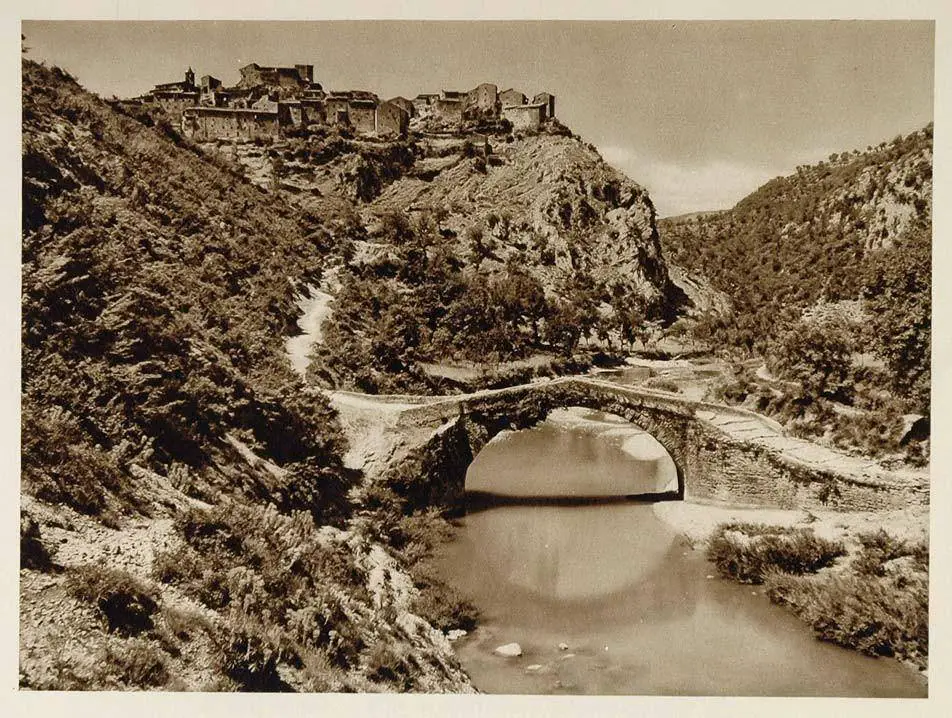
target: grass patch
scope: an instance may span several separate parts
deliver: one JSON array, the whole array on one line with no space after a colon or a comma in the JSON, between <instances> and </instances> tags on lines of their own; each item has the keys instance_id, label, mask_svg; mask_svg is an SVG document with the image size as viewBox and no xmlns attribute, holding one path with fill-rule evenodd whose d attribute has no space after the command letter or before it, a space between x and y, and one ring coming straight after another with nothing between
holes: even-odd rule
<instances>
[{"instance_id":1,"label":"grass patch","mask_svg":"<svg viewBox=\"0 0 952 718\"><path fill-rule=\"evenodd\" d=\"M729 523L718 526L708 543L707 558L714 563L721 575L745 583L759 584L764 582L765 575L772 570L795 575L814 573L822 568L832 565L836 558L847 554L843 543L817 537L811 529L795 529L757 524Z\"/></svg>"}]
</instances>

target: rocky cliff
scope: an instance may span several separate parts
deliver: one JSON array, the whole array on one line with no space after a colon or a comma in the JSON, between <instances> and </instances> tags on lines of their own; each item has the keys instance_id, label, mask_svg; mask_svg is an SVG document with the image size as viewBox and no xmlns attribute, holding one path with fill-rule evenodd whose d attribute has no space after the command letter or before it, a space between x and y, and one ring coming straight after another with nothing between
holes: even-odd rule
<instances>
[{"instance_id":1,"label":"rocky cliff","mask_svg":"<svg viewBox=\"0 0 952 718\"><path fill-rule=\"evenodd\" d=\"M655 221L655 210L645 189L604 162L595 149L576 138L563 135L541 134L524 136L507 143L504 138L493 138L489 158L463 159L434 170L425 177L405 176L392 183L370 204L373 211L399 211L407 207L412 212L449 210L440 226L462 238L469 227L483 227L487 253L497 266L515 258L539 277L549 291L568 275L587 274L598 284L641 296L650 307L662 312L671 293L667 268L661 253Z\"/></svg>"},{"instance_id":2,"label":"rocky cliff","mask_svg":"<svg viewBox=\"0 0 952 718\"><path fill-rule=\"evenodd\" d=\"M480 231L486 262L482 269L491 272L516 259L542 281L546 291L554 294L566 278L582 275L591 279L607 300L613 290L639 297L651 313L671 317L681 296L670 280L660 247L651 197L640 185L605 163L595 149L556 124L553 131L442 136L417 135L402 143L343 138L333 133L278 141L270 145L248 143L237 145L208 143L202 147L228 157L262 188L280 192L298 206L316 212L346 213L354 211L371 231L370 244L360 246L372 255L386 252L386 241L373 231L384 214L399 213L411 220L427 213L437 218L441 235L456 238L454 253L461 258L470 251L466 230Z\"/></svg>"}]
</instances>

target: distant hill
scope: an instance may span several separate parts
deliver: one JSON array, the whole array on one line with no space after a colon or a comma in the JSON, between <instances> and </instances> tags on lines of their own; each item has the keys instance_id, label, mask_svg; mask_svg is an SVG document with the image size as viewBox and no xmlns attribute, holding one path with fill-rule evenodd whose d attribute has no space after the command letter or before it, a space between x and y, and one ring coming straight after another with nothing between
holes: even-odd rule
<instances>
[{"instance_id":1,"label":"distant hill","mask_svg":"<svg viewBox=\"0 0 952 718\"><path fill-rule=\"evenodd\" d=\"M765 337L781 312L805 307L819 300L855 299L861 293L864 265L882 249L901 243L910 231L932 225L932 124L921 130L863 150L840 152L815 165L798 167L796 173L771 180L726 211L660 219L659 229L666 258L671 262L707 278L715 288L728 295L738 315L745 315Z\"/></svg>"},{"instance_id":2,"label":"distant hill","mask_svg":"<svg viewBox=\"0 0 952 718\"><path fill-rule=\"evenodd\" d=\"M798 167L794 174L773 179L725 212L661 220L658 227L667 261L709 282L728 299L729 308L711 308L694 327L715 346L731 348L785 367L804 358L789 355L793 335L805 331L808 310L839 304L844 310L857 300L862 319L856 323L844 315L843 321L857 325L850 341L863 350L875 352L885 364L886 374L869 385L893 389L895 399L914 411L928 412L930 378L932 186L933 133L931 124L921 130L866 149L837 153L815 165ZM829 327L814 336L830 338ZM848 373L864 372L841 366Z\"/></svg>"}]
</instances>

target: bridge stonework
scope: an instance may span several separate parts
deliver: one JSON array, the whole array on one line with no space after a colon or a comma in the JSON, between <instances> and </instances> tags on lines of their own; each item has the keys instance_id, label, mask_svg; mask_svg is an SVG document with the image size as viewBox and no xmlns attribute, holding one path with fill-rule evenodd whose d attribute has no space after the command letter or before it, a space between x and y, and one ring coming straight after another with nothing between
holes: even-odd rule
<instances>
[{"instance_id":1,"label":"bridge stonework","mask_svg":"<svg viewBox=\"0 0 952 718\"><path fill-rule=\"evenodd\" d=\"M396 428L415 437L384 473L382 479L415 506L437 506L458 511L463 508L466 469L485 444L502 430L531 427L556 408L578 406L616 414L645 430L662 444L674 461L678 475L678 498L724 503L782 508L858 510L883 510L928 503L928 483L788 437L769 419L741 409L689 400L670 393L575 377L453 397L413 397L419 403L403 410Z\"/></svg>"}]
</instances>

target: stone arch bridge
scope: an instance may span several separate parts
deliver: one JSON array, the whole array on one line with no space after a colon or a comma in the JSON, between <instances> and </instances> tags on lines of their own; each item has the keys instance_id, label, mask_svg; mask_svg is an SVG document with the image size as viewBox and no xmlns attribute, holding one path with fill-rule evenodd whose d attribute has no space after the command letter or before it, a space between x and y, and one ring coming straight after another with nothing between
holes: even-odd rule
<instances>
[{"instance_id":1,"label":"stone arch bridge","mask_svg":"<svg viewBox=\"0 0 952 718\"><path fill-rule=\"evenodd\" d=\"M929 503L928 475L923 472L886 470L880 465L785 435L777 422L743 409L687 399L676 394L640 387L623 386L588 377L567 377L501 389L451 396L377 396L344 392L330 394L354 446L351 462L362 467L373 480L382 481L415 506L438 506L459 511L463 506L466 469L485 444L501 430L526 428L542 421L552 409L579 406L615 414L644 429L662 444L674 461L679 479L675 498L783 508L821 508L847 510L882 510Z\"/></svg>"}]
</instances>

